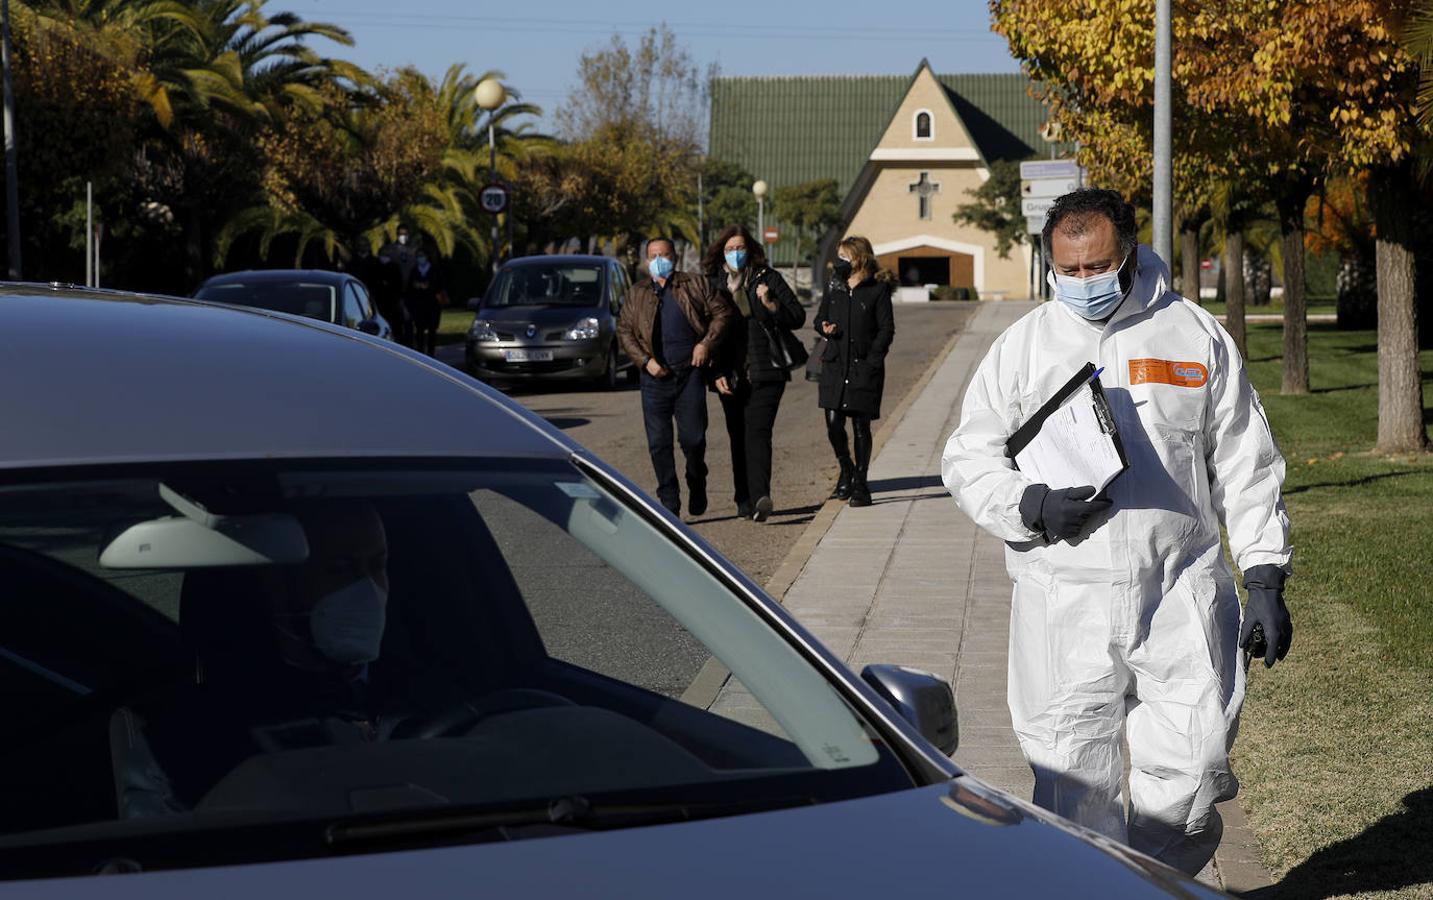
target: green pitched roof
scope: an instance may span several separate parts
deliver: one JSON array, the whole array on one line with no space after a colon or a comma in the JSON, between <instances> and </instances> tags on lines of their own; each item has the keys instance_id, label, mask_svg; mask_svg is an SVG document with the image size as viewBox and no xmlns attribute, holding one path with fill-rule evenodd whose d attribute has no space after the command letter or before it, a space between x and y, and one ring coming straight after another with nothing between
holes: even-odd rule
<instances>
[{"instance_id":1,"label":"green pitched roof","mask_svg":"<svg viewBox=\"0 0 1433 900\"><path fill-rule=\"evenodd\" d=\"M836 178L843 194L848 191L913 82L912 75L895 76L827 76L723 77L712 81L710 156L740 165L775 188L823 178ZM1028 96L1029 79L1020 73L937 75L986 160L1023 159L1048 152L1038 130L1048 117L1042 104Z\"/></svg>"}]
</instances>

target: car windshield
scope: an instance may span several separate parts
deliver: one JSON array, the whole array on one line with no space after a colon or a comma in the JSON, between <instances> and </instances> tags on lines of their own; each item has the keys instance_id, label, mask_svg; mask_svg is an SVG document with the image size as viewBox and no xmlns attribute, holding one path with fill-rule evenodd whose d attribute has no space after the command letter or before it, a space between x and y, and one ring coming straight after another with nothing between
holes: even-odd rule
<instances>
[{"instance_id":1,"label":"car windshield","mask_svg":"<svg viewBox=\"0 0 1433 900\"><path fill-rule=\"evenodd\" d=\"M93 873L115 858L148 870L535 836L826 802L911 787L907 769L831 682L704 563L601 483L570 463L500 462L206 465L110 470L101 479L0 484L0 681L9 727L0 782L0 878Z\"/></svg>"},{"instance_id":2,"label":"car windshield","mask_svg":"<svg viewBox=\"0 0 1433 900\"><path fill-rule=\"evenodd\" d=\"M250 283L227 283L204 286L196 295L198 299L257 308L307 317L327 322L334 322L335 288L326 284L297 282L254 282Z\"/></svg>"},{"instance_id":3,"label":"car windshield","mask_svg":"<svg viewBox=\"0 0 1433 900\"><path fill-rule=\"evenodd\" d=\"M600 303L603 274L602 267L595 265L554 265L524 264L504 268L498 275L484 299L484 307L533 306L554 306L595 307Z\"/></svg>"}]
</instances>

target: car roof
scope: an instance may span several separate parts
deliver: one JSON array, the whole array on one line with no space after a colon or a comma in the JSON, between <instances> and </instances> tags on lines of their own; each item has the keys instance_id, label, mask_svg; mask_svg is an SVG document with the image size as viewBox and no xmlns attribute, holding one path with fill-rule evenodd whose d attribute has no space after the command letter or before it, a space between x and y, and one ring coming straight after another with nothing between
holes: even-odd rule
<instances>
[{"instance_id":1,"label":"car roof","mask_svg":"<svg viewBox=\"0 0 1433 900\"><path fill-rule=\"evenodd\" d=\"M549 254L514 258L504 263L503 268L526 266L532 265L575 264L586 264L599 265L605 263L618 263L614 258L600 255L558 254Z\"/></svg>"},{"instance_id":2,"label":"car roof","mask_svg":"<svg viewBox=\"0 0 1433 900\"><path fill-rule=\"evenodd\" d=\"M193 300L41 285L0 284L0 370L8 387L0 395L0 468L219 459L390 457L568 457L577 446L543 420L470 377L409 349L350 330L301 317Z\"/></svg>"},{"instance_id":3,"label":"car roof","mask_svg":"<svg viewBox=\"0 0 1433 900\"><path fill-rule=\"evenodd\" d=\"M206 280L202 286L241 283L275 283L314 282L332 285L338 285L354 277L350 273L311 269L268 269L266 270L244 270L215 275Z\"/></svg>"}]
</instances>

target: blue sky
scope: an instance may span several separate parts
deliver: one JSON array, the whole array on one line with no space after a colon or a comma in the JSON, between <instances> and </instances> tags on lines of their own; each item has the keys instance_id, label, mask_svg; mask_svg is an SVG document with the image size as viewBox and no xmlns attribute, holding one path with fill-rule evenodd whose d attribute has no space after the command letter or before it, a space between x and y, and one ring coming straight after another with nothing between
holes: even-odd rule
<instances>
[{"instance_id":1,"label":"blue sky","mask_svg":"<svg viewBox=\"0 0 1433 900\"><path fill-rule=\"evenodd\" d=\"M614 32L633 38L665 20L701 65L717 61L724 75L841 74L908 74L926 56L938 72L1017 72L1004 40L990 32L986 0L925 0L859 4L828 0L730 0L706 5L540 0L499 4L435 0L269 0L267 11L292 11L308 19L332 22L351 31L357 46L320 51L342 56L368 68L410 65L437 77L452 63L463 62L472 70L500 69L528 100L553 111L574 86L577 60L583 51L608 42Z\"/></svg>"}]
</instances>

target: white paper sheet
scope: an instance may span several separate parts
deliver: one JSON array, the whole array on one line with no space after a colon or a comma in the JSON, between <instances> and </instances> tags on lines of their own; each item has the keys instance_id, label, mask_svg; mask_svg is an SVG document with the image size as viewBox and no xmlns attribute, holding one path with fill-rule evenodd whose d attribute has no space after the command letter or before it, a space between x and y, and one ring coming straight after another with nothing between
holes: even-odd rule
<instances>
[{"instance_id":1,"label":"white paper sheet","mask_svg":"<svg viewBox=\"0 0 1433 900\"><path fill-rule=\"evenodd\" d=\"M1098 492L1103 490L1123 468L1117 449L1111 436L1104 432L1094 409L1094 396L1090 385L1086 383L1073 393L1060 408L1047 418L1034 438L1014 458L1022 472L1053 489L1093 485Z\"/></svg>"}]
</instances>

